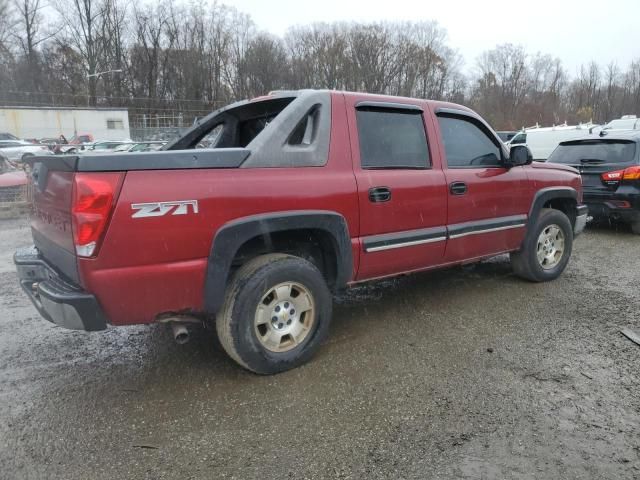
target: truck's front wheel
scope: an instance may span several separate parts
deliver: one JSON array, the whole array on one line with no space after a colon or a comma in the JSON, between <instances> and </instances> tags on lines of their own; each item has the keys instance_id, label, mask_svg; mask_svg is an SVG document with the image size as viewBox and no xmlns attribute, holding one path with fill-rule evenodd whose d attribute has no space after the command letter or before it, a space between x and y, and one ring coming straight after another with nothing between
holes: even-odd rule
<instances>
[{"instance_id":1,"label":"truck's front wheel","mask_svg":"<svg viewBox=\"0 0 640 480\"><path fill-rule=\"evenodd\" d=\"M511 261L514 271L518 276L534 282L542 282L556 279L564 270L571 256L573 241L573 229L567 216L559 210L544 208L529 232L521 250L511 254Z\"/></svg>"},{"instance_id":2,"label":"truck's front wheel","mask_svg":"<svg viewBox=\"0 0 640 480\"><path fill-rule=\"evenodd\" d=\"M309 360L327 334L332 312L332 298L321 272L311 263L301 258L282 254L270 254L258 257L246 263L235 274L228 288L223 307L217 317L216 326L220 342L227 353L243 367L260 374L273 374L297 367Z\"/></svg>"}]
</instances>

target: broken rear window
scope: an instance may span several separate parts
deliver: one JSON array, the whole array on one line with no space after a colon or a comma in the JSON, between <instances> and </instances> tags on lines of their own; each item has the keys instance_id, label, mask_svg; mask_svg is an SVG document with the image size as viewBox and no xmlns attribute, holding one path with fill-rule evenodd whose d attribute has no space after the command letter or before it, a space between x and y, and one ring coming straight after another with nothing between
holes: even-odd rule
<instances>
[{"instance_id":1,"label":"broken rear window","mask_svg":"<svg viewBox=\"0 0 640 480\"><path fill-rule=\"evenodd\" d=\"M181 148L193 148L199 144L208 148L244 148L255 138L293 101L295 97L281 97L245 103L221 112L216 116L205 121L201 130L189 140L189 145Z\"/></svg>"}]
</instances>

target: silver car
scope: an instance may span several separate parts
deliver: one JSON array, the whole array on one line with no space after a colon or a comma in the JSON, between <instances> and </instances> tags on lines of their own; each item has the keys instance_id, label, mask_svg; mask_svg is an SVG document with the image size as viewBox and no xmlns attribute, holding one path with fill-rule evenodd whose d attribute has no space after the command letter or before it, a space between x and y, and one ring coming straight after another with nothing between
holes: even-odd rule
<instances>
[{"instance_id":1,"label":"silver car","mask_svg":"<svg viewBox=\"0 0 640 480\"><path fill-rule=\"evenodd\" d=\"M0 153L10 161L17 162L23 161L32 156L50 155L51 153L47 145L40 145L31 143L21 140L0 140Z\"/></svg>"}]
</instances>

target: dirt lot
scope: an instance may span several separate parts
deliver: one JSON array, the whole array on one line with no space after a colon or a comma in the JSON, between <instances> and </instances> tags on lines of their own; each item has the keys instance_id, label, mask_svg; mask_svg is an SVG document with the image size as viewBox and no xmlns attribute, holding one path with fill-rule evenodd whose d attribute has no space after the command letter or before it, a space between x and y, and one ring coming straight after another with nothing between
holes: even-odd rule
<instances>
[{"instance_id":1,"label":"dirt lot","mask_svg":"<svg viewBox=\"0 0 640 480\"><path fill-rule=\"evenodd\" d=\"M11 260L14 248L30 243L25 221L0 221L0 463L3 478L113 479L118 478L235 478L239 479L328 478L494 478L595 479L640 478L640 348L618 332L623 326L640 330L640 238L609 228L590 229L577 240L571 264L562 278L549 284L530 284L514 278L505 257L481 264L360 287L338 299L330 338L313 361L302 368L273 377L260 377L243 371L213 347L211 334L199 331L188 345L177 346L162 326L134 327L91 334L62 330L42 320L19 289Z\"/></svg>"}]
</instances>

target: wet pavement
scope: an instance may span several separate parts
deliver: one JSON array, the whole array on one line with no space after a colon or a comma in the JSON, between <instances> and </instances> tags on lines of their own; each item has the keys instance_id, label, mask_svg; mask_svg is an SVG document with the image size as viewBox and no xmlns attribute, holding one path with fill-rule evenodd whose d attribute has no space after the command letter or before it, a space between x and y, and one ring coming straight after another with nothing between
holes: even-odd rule
<instances>
[{"instance_id":1,"label":"wet pavement","mask_svg":"<svg viewBox=\"0 0 640 480\"><path fill-rule=\"evenodd\" d=\"M506 256L481 264L360 286L338 299L329 339L309 365L277 376L260 377L240 369L215 347L212 333L198 330L189 344L178 346L163 326L137 326L90 334L63 330L42 320L18 287L11 257L15 248L28 244L31 237L25 221L0 221L0 478L133 479L434 478L640 479L640 347L619 333L625 326L640 332L640 238L623 229L591 228L577 239L568 269L558 281L534 285L513 277Z\"/></svg>"}]
</instances>

